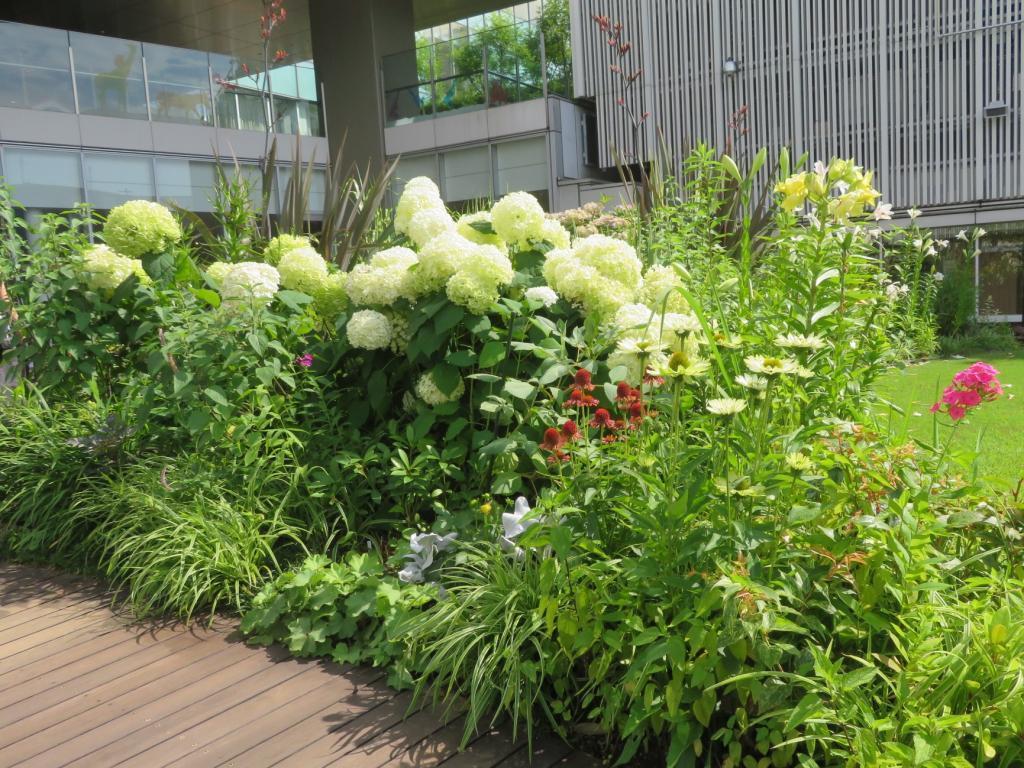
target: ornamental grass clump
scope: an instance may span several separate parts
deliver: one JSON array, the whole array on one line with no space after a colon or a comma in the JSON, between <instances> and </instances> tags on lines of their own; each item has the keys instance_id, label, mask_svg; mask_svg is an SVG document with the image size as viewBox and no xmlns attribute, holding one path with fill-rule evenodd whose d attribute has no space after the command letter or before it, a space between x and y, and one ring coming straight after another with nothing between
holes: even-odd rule
<instances>
[{"instance_id":1,"label":"ornamental grass clump","mask_svg":"<svg viewBox=\"0 0 1024 768\"><path fill-rule=\"evenodd\" d=\"M148 254L161 254L180 241L182 234L181 228L171 211L161 204L144 200L133 200L120 205L112 209L104 222L103 237L107 244L116 251L128 257L135 258Z\"/></svg>"}]
</instances>

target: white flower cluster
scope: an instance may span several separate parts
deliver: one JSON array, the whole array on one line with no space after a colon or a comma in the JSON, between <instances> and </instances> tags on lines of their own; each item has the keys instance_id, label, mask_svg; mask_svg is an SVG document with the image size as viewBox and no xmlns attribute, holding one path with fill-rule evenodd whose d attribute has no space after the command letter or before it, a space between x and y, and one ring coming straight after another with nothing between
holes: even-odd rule
<instances>
[{"instance_id":1,"label":"white flower cluster","mask_svg":"<svg viewBox=\"0 0 1024 768\"><path fill-rule=\"evenodd\" d=\"M525 292L525 298L530 301L539 302L543 307L548 308L554 305L559 300L559 296L554 290L547 286L537 286L529 288Z\"/></svg>"},{"instance_id":2,"label":"white flower cluster","mask_svg":"<svg viewBox=\"0 0 1024 768\"><path fill-rule=\"evenodd\" d=\"M396 231L402 234L409 234L410 223L415 215L423 211L432 210L446 211L445 207L436 184L430 179L426 177L416 177L406 183L395 210L394 227Z\"/></svg>"},{"instance_id":3,"label":"white flower cluster","mask_svg":"<svg viewBox=\"0 0 1024 768\"><path fill-rule=\"evenodd\" d=\"M416 395L428 405L432 407L455 401L461 398L465 391L465 383L461 378L452 394L445 394L437 385L429 371L420 377L415 386Z\"/></svg>"},{"instance_id":4,"label":"white flower cluster","mask_svg":"<svg viewBox=\"0 0 1024 768\"><path fill-rule=\"evenodd\" d=\"M222 262L218 261L210 264L206 270L206 275L212 279L218 284L222 283L227 274L234 265L228 262Z\"/></svg>"},{"instance_id":5,"label":"white flower cluster","mask_svg":"<svg viewBox=\"0 0 1024 768\"><path fill-rule=\"evenodd\" d=\"M409 237L420 249L436 237L445 233L455 231L456 226L454 220L443 206L439 208L428 208L421 210L414 214L409 223L407 233Z\"/></svg>"},{"instance_id":6,"label":"white flower cluster","mask_svg":"<svg viewBox=\"0 0 1024 768\"><path fill-rule=\"evenodd\" d=\"M109 296L128 278L134 274L143 283L151 282L140 260L125 257L106 245L96 244L84 251L82 269L86 286L90 289Z\"/></svg>"},{"instance_id":7,"label":"white flower cluster","mask_svg":"<svg viewBox=\"0 0 1024 768\"><path fill-rule=\"evenodd\" d=\"M690 308L685 298L677 289L682 286L682 280L678 271L672 266L653 265L649 268L644 275L639 297L640 301L653 309L660 311L664 308L666 312L688 313Z\"/></svg>"},{"instance_id":8,"label":"white flower cluster","mask_svg":"<svg viewBox=\"0 0 1024 768\"><path fill-rule=\"evenodd\" d=\"M256 262L240 262L230 266L221 280L221 293L224 304L228 306L253 300L256 304L267 306L276 294L280 285L280 276L276 268L267 264Z\"/></svg>"},{"instance_id":9,"label":"white flower cluster","mask_svg":"<svg viewBox=\"0 0 1024 768\"><path fill-rule=\"evenodd\" d=\"M283 233L269 240L264 250L263 255L264 261L269 264L276 267L280 262L284 255L290 251L301 248L312 248L311 243L308 237L294 235Z\"/></svg>"},{"instance_id":10,"label":"white flower cluster","mask_svg":"<svg viewBox=\"0 0 1024 768\"><path fill-rule=\"evenodd\" d=\"M346 326L346 333L349 343L355 348L369 350L383 349L392 343L393 331L391 323L387 316L375 310L361 310L356 312L350 317Z\"/></svg>"},{"instance_id":11,"label":"white flower cluster","mask_svg":"<svg viewBox=\"0 0 1024 768\"><path fill-rule=\"evenodd\" d=\"M505 196L494 205L491 211L492 225L496 234L508 243L523 247L528 246L531 240L543 239L544 228L547 220L543 209L534 196L526 192L514 192Z\"/></svg>"},{"instance_id":12,"label":"white flower cluster","mask_svg":"<svg viewBox=\"0 0 1024 768\"><path fill-rule=\"evenodd\" d=\"M576 241L571 249L556 249L548 253L543 268L544 276L549 286L566 299L578 305L588 314L610 315L623 305L636 301L642 282L642 265L633 248L624 241L604 235L593 235Z\"/></svg>"},{"instance_id":13,"label":"white flower cluster","mask_svg":"<svg viewBox=\"0 0 1024 768\"><path fill-rule=\"evenodd\" d=\"M492 217L490 211L480 211L475 213L467 214L460 217L456 225L456 232L472 242L482 245L492 245L505 252L507 248L505 241L494 232L484 232L473 225L485 225L493 229Z\"/></svg>"},{"instance_id":14,"label":"white flower cluster","mask_svg":"<svg viewBox=\"0 0 1024 768\"><path fill-rule=\"evenodd\" d=\"M182 238L182 231L171 211L161 204L145 200L133 200L113 208L108 215L103 230L104 240L118 253L131 257L138 257L144 254L153 254L162 253Z\"/></svg>"},{"instance_id":15,"label":"white flower cluster","mask_svg":"<svg viewBox=\"0 0 1024 768\"><path fill-rule=\"evenodd\" d=\"M411 552L405 556L409 561L405 567L398 572L398 578L402 581L408 583L423 583L424 575L433 563L436 555L446 550L457 537L458 533L452 533L442 536L432 532L411 534L409 543Z\"/></svg>"},{"instance_id":16,"label":"white flower cluster","mask_svg":"<svg viewBox=\"0 0 1024 768\"><path fill-rule=\"evenodd\" d=\"M411 267L417 264L419 260L415 252L405 247L393 247L378 252L366 263L356 265L348 275L347 291L352 303L357 306L391 306L400 298L413 299L415 295L413 291Z\"/></svg>"},{"instance_id":17,"label":"white flower cluster","mask_svg":"<svg viewBox=\"0 0 1024 768\"><path fill-rule=\"evenodd\" d=\"M281 257L277 267L280 277L281 285L287 289L302 292L315 297L321 292L328 275L328 266L323 257L314 249L310 246L303 246L286 251Z\"/></svg>"}]
</instances>

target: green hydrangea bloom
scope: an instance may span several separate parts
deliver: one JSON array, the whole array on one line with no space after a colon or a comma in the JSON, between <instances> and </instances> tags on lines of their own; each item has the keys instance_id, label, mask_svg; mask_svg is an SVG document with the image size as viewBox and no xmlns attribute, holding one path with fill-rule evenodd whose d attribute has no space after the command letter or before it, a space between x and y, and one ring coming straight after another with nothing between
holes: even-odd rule
<instances>
[{"instance_id":1,"label":"green hydrangea bloom","mask_svg":"<svg viewBox=\"0 0 1024 768\"><path fill-rule=\"evenodd\" d=\"M109 297L125 280L134 274L142 283L150 283L151 279L145 271L140 260L128 258L116 252L107 245L93 245L83 253L82 271L85 285L90 289Z\"/></svg>"},{"instance_id":2,"label":"green hydrangea bloom","mask_svg":"<svg viewBox=\"0 0 1024 768\"><path fill-rule=\"evenodd\" d=\"M182 238L182 229L169 209L159 203L143 200L133 200L111 209L104 226L103 235L105 240L115 251L126 256L136 258L145 254L163 253Z\"/></svg>"},{"instance_id":3,"label":"green hydrangea bloom","mask_svg":"<svg viewBox=\"0 0 1024 768\"><path fill-rule=\"evenodd\" d=\"M270 239L264 249L263 256L265 262L276 267L287 252L301 248L312 248L311 243L308 237L288 234L282 234Z\"/></svg>"}]
</instances>

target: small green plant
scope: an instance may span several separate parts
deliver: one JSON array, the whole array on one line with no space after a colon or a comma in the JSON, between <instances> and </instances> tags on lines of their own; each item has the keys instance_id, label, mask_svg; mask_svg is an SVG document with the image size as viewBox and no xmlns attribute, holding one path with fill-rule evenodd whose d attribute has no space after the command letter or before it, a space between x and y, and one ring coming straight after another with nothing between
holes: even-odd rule
<instances>
[{"instance_id":1,"label":"small green plant","mask_svg":"<svg viewBox=\"0 0 1024 768\"><path fill-rule=\"evenodd\" d=\"M296 656L327 656L340 663L365 663L387 667L389 685L407 688L412 678L403 664L405 648L401 639L395 637L394 628L437 596L436 588L406 584L386 574L379 556L373 552L359 553L352 552L342 562L334 563L322 556L308 557L297 570L282 573L264 587L243 619L241 629L253 644L283 643Z\"/></svg>"}]
</instances>

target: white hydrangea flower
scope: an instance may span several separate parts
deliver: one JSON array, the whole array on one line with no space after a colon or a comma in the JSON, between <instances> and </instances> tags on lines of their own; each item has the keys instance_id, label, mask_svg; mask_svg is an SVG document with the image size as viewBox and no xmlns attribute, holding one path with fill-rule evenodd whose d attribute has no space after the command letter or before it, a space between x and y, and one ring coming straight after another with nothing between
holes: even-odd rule
<instances>
[{"instance_id":1,"label":"white hydrangea flower","mask_svg":"<svg viewBox=\"0 0 1024 768\"><path fill-rule=\"evenodd\" d=\"M558 302L559 298L558 294L548 286L536 286L530 288L525 291L525 298L529 300L538 302L547 309Z\"/></svg>"},{"instance_id":2,"label":"white hydrangea flower","mask_svg":"<svg viewBox=\"0 0 1024 768\"><path fill-rule=\"evenodd\" d=\"M401 297L413 299L413 276L410 270L418 261L418 257L411 249L403 247L394 247L377 252L368 263L356 265L348 275L348 294L355 306L391 306Z\"/></svg>"},{"instance_id":3,"label":"white hydrangea flower","mask_svg":"<svg viewBox=\"0 0 1024 768\"><path fill-rule=\"evenodd\" d=\"M169 209L158 203L146 200L133 200L113 208L108 215L103 230L104 240L117 252L129 257L137 257L147 254L162 253L182 238L182 229Z\"/></svg>"},{"instance_id":4,"label":"white hydrangea flower","mask_svg":"<svg viewBox=\"0 0 1024 768\"><path fill-rule=\"evenodd\" d=\"M218 283L222 282L233 265L228 262L222 262L218 261L212 263L207 267L206 272L207 275Z\"/></svg>"},{"instance_id":5,"label":"white hydrangea flower","mask_svg":"<svg viewBox=\"0 0 1024 768\"><path fill-rule=\"evenodd\" d=\"M543 209L535 197L527 192L514 192L505 196L494 205L491 211L492 224L496 233L507 243L526 247L530 240L541 239L546 219Z\"/></svg>"},{"instance_id":6,"label":"white hydrangea flower","mask_svg":"<svg viewBox=\"0 0 1024 768\"><path fill-rule=\"evenodd\" d=\"M284 233L270 239L264 249L263 256L265 262L276 267L280 262L283 256L289 251L301 248L311 248L312 246L309 237Z\"/></svg>"},{"instance_id":7,"label":"white hydrangea flower","mask_svg":"<svg viewBox=\"0 0 1024 768\"><path fill-rule=\"evenodd\" d=\"M676 289L682 286L682 278L676 269L670 266L655 265L649 268L644 275L639 297L639 301L656 310L679 313L688 313L690 308L684 296Z\"/></svg>"},{"instance_id":8,"label":"white hydrangea flower","mask_svg":"<svg viewBox=\"0 0 1024 768\"><path fill-rule=\"evenodd\" d=\"M314 296L314 306L321 316L329 322L333 322L346 308L348 304L348 299L346 289L347 281L345 273L335 272L327 275Z\"/></svg>"},{"instance_id":9,"label":"white hydrangea flower","mask_svg":"<svg viewBox=\"0 0 1024 768\"><path fill-rule=\"evenodd\" d=\"M434 238L446 232L454 231L455 224L447 210L442 207L439 208L429 208L416 212L409 221L407 232L409 238L421 248Z\"/></svg>"},{"instance_id":10,"label":"white hydrangea flower","mask_svg":"<svg viewBox=\"0 0 1024 768\"><path fill-rule=\"evenodd\" d=\"M503 252L507 250L507 245L503 239L495 233L488 233L482 232L473 225L484 222L493 228L490 211L480 211L475 213L467 214L460 217L456 225L456 231L461 235L472 242L482 245L493 245Z\"/></svg>"},{"instance_id":11,"label":"white hydrangea flower","mask_svg":"<svg viewBox=\"0 0 1024 768\"><path fill-rule=\"evenodd\" d=\"M622 305L636 301L642 280L642 265L633 248L622 240L598 234L577 240L571 249L554 249L547 254L543 270L545 280L558 294L580 307L588 314L608 315L613 313Z\"/></svg>"},{"instance_id":12,"label":"white hydrangea flower","mask_svg":"<svg viewBox=\"0 0 1024 768\"><path fill-rule=\"evenodd\" d=\"M397 232L405 234L414 215L422 210L446 210L435 183L427 177L418 177L409 181L406 185L395 209L394 227Z\"/></svg>"},{"instance_id":13,"label":"white hydrangea flower","mask_svg":"<svg viewBox=\"0 0 1024 768\"><path fill-rule=\"evenodd\" d=\"M419 252L419 265L413 273L410 286L417 296L442 289L450 279L472 255L478 246L455 232L446 232L427 243Z\"/></svg>"},{"instance_id":14,"label":"white hydrangea flower","mask_svg":"<svg viewBox=\"0 0 1024 768\"><path fill-rule=\"evenodd\" d=\"M570 232L556 219L546 218L542 226L539 235L536 239L546 241L556 248L569 248L571 244Z\"/></svg>"},{"instance_id":15,"label":"white hydrangea flower","mask_svg":"<svg viewBox=\"0 0 1024 768\"><path fill-rule=\"evenodd\" d=\"M84 281L88 288L108 296L112 294L125 280L134 274L143 284L151 281L140 260L128 258L116 252L107 245L98 244L92 246L83 252L82 272L84 273Z\"/></svg>"},{"instance_id":16,"label":"white hydrangea flower","mask_svg":"<svg viewBox=\"0 0 1024 768\"><path fill-rule=\"evenodd\" d=\"M314 297L322 286L328 275L328 267L325 259L310 246L291 249L284 253L280 260L277 268L280 276L281 285L287 289L302 292Z\"/></svg>"},{"instance_id":17,"label":"white hydrangea flower","mask_svg":"<svg viewBox=\"0 0 1024 768\"><path fill-rule=\"evenodd\" d=\"M231 266L221 282L221 292L225 305L252 300L264 306L269 304L277 292L280 284L280 277L277 269L270 265L258 262L240 262Z\"/></svg>"},{"instance_id":18,"label":"white hydrangea flower","mask_svg":"<svg viewBox=\"0 0 1024 768\"><path fill-rule=\"evenodd\" d=\"M465 383L461 379L452 394L445 394L436 384L431 373L427 372L420 377L415 386L415 391L418 397L428 405L433 407L460 399L465 391Z\"/></svg>"},{"instance_id":19,"label":"white hydrangea flower","mask_svg":"<svg viewBox=\"0 0 1024 768\"><path fill-rule=\"evenodd\" d=\"M346 326L346 335L351 346L358 349L372 350L381 349L389 346L392 340L393 333L391 323L387 316L374 310L361 310L356 312L350 317Z\"/></svg>"}]
</instances>

